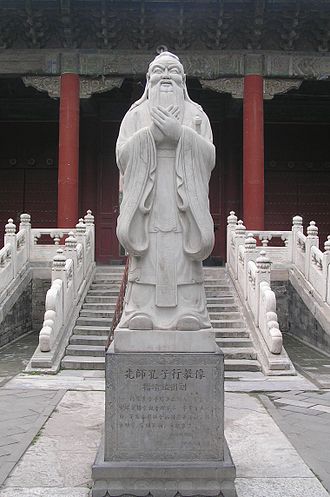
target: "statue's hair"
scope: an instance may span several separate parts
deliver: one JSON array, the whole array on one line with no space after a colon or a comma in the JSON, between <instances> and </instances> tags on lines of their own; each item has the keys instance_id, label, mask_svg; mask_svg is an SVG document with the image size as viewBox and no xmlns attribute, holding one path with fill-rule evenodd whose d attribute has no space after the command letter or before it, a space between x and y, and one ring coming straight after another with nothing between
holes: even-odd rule
<instances>
[{"instance_id":1,"label":"statue's hair","mask_svg":"<svg viewBox=\"0 0 330 497\"><path fill-rule=\"evenodd\" d=\"M186 77L183 66L180 61L178 57L174 54L165 50L155 57L150 63L148 68L147 77L147 82L143 93L140 99L133 103L129 110L131 110L142 104L142 103L148 99L149 81L149 75L152 65L156 62L160 61L161 58L165 56L168 57L173 58L182 71L183 79L183 84L184 100L189 102L194 105L199 109L202 109L197 103L191 100L188 94L186 83Z\"/></svg>"},{"instance_id":2,"label":"statue's hair","mask_svg":"<svg viewBox=\"0 0 330 497\"><path fill-rule=\"evenodd\" d=\"M160 61L161 58L165 56L166 57L173 58L174 60L180 68L182 73L183 74L184 74L184 70L183 66L180 61L178 56L168 51L163 51L152 60L149 65L147 75L149 74L151 68L156 62Z\"/></svg>"}]
</instances>

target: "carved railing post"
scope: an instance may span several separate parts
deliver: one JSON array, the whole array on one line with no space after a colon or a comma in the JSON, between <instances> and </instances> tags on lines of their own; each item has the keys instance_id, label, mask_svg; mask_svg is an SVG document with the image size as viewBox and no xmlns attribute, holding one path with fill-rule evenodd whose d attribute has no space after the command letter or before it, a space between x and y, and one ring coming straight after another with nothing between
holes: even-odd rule
<instances>
[{"instance_id":1,"label":"carved railing post","mask_svg":"<svg viewBox=\"0 0 330 497\"><path fill-rule=\"evenodd\" d=\"M29 261L30 257L30 246L32 242L31 239L31 217L30 215L26 213L22 213L20 216L20 223L19 228L20 230L24 229L25 231L25 239L27 254L27 258Z\"/></svg>"},{"instance_id":2,"label":"carved railing post","mask_svg":"<svg viewBox=\"0 0 330 497\"><path fill-rule=\"evenodd\" d=\"M291 261L296 264L297 256L296 258L297 250L297 232L303 232L303 219L302 217L297 215L293 217L292 222L292 246Z\"/></svg>"},{"instance_id":3,"label":"carved railing post","mask_svg":"<svg viewBox=\"0 0 330 497\"><path fill-rule=\"evenodd\" d=\"M227 263L230 268L232 268L234 263L233 261L234 251L234 242L233 238L235 229L237 224L237 216L236 216L234 211L230 211L230 215L227 218L227 244L226 249Z\"/></svg>"},{"instance_id":4,"label":"carved railing post","mask_svg":"<svg viewBox=\"0 0 330 497\"><path fill-rule=\"evenodd\" d=\"M239 220L235 228L234 233L234 259L233 263L234 273L235 279L237 279L238 266L239 248L240 245L244 244L246 235L246 228L243 224L243 220Z\"/></svg>"},{"instance_id":5,"label":"carved railing post","mask_svg":"<svg viewBox=\"0 0 330 497\"><path fill-rule=\"evenodd\" d=\"M76 225L76 237L77 243L81 243L83 247L84 252L83 263L83 270L84 276L86 275L87 267L87 250L86 229L86 224L85 224L83 219L81 217Z\"/></svg>"},{"instance_id":6,"label":"carved railing post","mask_svg":"<svg viewBox=\"0 0 330 497\"><path fill-rule=\"evenodd\" d=\"M85 216L84 215L84 220L85 224L89 226L93 225L94 227L94 217L91 210L87 210L87 212Z\"/></svg>"},{"instance_id":7,"label":"carved railing post","mask_svg":"<svg viewBox=\"0 0 330 497\"><path fill-rule=\"evenodd\" d=\"M70 233L69 231L69 235L65 240L65 254L66 252L67 259L71 259L73 261L72 276L73 292L74 290L74 294L78 289L76 285L76 275L77 277L76 271L78 266L77 259L77 240L74 236L74 232L72 230Z\"/></svg>"},{"instance_id":8,"label":"carved railing post","mask_svg":"<svg viewBox=\"0 0 330 497\"><path fill-rule=\"evenodd\" d=\"M52 282L57 279L62 279L60 280L65 281L65 271L66 257L65 257L63 249L59 248L56 253L56 254L53 259L52 272Z\"/></svg>"},{"instance_id":9,"label":"carved railing post","mask_svg":"<svg viewBox=\"0 0 330 497\"><path fill-rule=\"evenodd\" d=\"M307 228L307 235L305 245L306 256L305 263L305 276L308 281L309 279L310 272L311 258L311 247L314 246L319 247L318 227L317 227L315 222L313 221L312 220Z\"/></svg>"},{"instance_id":10,"label":"carved railing post","mask_svg":"<svg viewBox=\"0 0 330 497\"><path fill-rule=\"evenodd\" d=\"M15 278L17 273L16 254L16 226L13 222L13 218L10 218L5 226L5 229L4 244L10 244L11 246L11 259L12 273L12 277Z\"/></svg>"},{"instance_id":11,"label":"carved railing post","mask_svg":"<svg viewBox=\"0 0 330 497\"><path fill-rule=\"evenodd\" d=\"M95 256L95 232L94 217L91 210L87 210L87 214L84 217L84 221L87 228L88 236L91 244L90 248L93 260L94 260Z\"/></svg>"},{"instance_id":12,"label":"carved railing post","mask_svg":"<svg viewBox=\"0 0 330 497\"><path fill-rule=\"evenodd\" d=\"M248 233L247 238L245 238L244 245L244 287L243 292L244 290L244 296L245 300L247 299L248 277L248 262L251 260L255 260L256 254L256 239L254 238L252 233Z\"/></svg>"},{"instance_id":13,"label":"carved railing post","mask_svg":"<svg viewBox=\"0 0 330 497\"><path fill-rule=\"evenodd\" d=\"M256 297L257 301L256 310L257 315L256 316L256 323L259 324L259 316L260 294L260 282L266 282L270 286L271 261L264 250L262 250L256 260L256 283L255 281L256 289Z\"/></svg>"},{"instance_id":14,"label":"carved railing post","mask_svg":"<svg viewBox=\"0 0 330 497\"><path fill-rule=\"evenodd\" d=\"M325 268L326 274L326 287L325 296L325 300L330 306L330 235L328 235L326 240L324 244L324 249L325 251L323 257L324 257L323 262Z\"/></svg>"}]
</instances>

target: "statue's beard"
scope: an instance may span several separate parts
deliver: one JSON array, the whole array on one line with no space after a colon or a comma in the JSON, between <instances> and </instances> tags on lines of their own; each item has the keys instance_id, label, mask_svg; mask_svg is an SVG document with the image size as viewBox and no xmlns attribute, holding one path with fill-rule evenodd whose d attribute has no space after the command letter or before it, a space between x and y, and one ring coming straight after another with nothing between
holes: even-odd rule
<instances>
[{"instance_id":1,"label":"statue's beard","mask_svg":"<svg viewBox=\"0 0 330 497\"><path fill-rule=\"evenodd\" d=\"M149 88L148 96L150 108L160 106L167 108L171 105L179 107L179 119L181 122L183 118L184 108L184 97L183 88L172 81L168 84L162 85L163 79L157 85Z\"/></svg>"}]
</instances>

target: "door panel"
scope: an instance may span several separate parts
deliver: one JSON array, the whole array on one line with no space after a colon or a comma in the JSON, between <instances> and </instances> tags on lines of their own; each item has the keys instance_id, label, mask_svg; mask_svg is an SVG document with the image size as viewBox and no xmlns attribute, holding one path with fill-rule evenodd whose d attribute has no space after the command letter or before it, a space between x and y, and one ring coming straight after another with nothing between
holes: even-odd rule
<instances>
[{"instance_id":1,"label":"door panel","mask_svg":"<svg viewBox=\"0 0 330 497\"><path fill-rule=\"evenodd\" d=\"M119 172L116 164L115 155L115 146L119 130L119 123L110 123L108 122L101 125L102 133L100 157L98 167L98 203L96 229L96 257L98 262L106 264L117 262L121 262L124 258L120 254L120 246L116 234L116 225L119 209Z\"/></svg>"},{"instance_id":2,"label":"door panel","mask_svg":"<svg viewBox=\"0 0 330 497\"><path fill-rule=\"evenodd\" d=\"M36 169L38 170L25 169L25 192L24 211L31 214L33 226L38 227L56 227L57 203L57 169Z\"/></svg>"},{"instance_id":3,"label":"door panel","mask_svg":"<svg viewBox=\"0 0 330 497\"><path fill-rule=\"evenodd\" d=\"M24 188L24 170L6 169L0 169L0 249L3 245L4 228L9 218L13 218L15 224L19 225L19 217L23 210Z\"/></svg>"},{"instance_id":4,"label":"door panel","mask_svg":"<svg viewBox=\"0 0 330 497\"><path fill-rule=\"evenodd\" d=\"M215 236L215 242L213 250L211 254L209 262L217 264L225 259L225 233L226 225L224 221L223 190L223 183L222 179L223 175L222 164L222 154L223 152L220 145L220 123L212 123L213 137L216 148L216 164L214 169L213 169L209 185L209 189L210 209L214 224Z\"/></svg>"}]
</instances>

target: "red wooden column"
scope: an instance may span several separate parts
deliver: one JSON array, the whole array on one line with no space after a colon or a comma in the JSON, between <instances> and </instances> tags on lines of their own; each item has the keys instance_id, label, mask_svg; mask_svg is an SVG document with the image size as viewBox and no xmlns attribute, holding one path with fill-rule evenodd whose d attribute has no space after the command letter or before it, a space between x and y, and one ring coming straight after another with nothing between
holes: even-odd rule
<instances>
[{"instance_id":1,"label":"red wooden column","mask_svg":"<svg viewBox=\"0 0 330 497\"><path fill-rule=\"evenodd\" d=\"M259 75L246 75L244 79L243 121L243 219L247 229L256 229L260 230L264 229L264 127L263 104L263 77Z\"/></svg>"},{"instance_id":2,"label":"red wooden column","mask_svg":"<svg viewBox=\"0 0 330 497\"><path fill-rule=\"evenodd\" d=\"M57 226L63 228L74 227L78 221L78 185L79 163L79 104L80 100L79 95L79 74L66 73L61 75L60 98L59 137L59 156L58 179L58 209Z\"/></svg>"}]
</instances>

